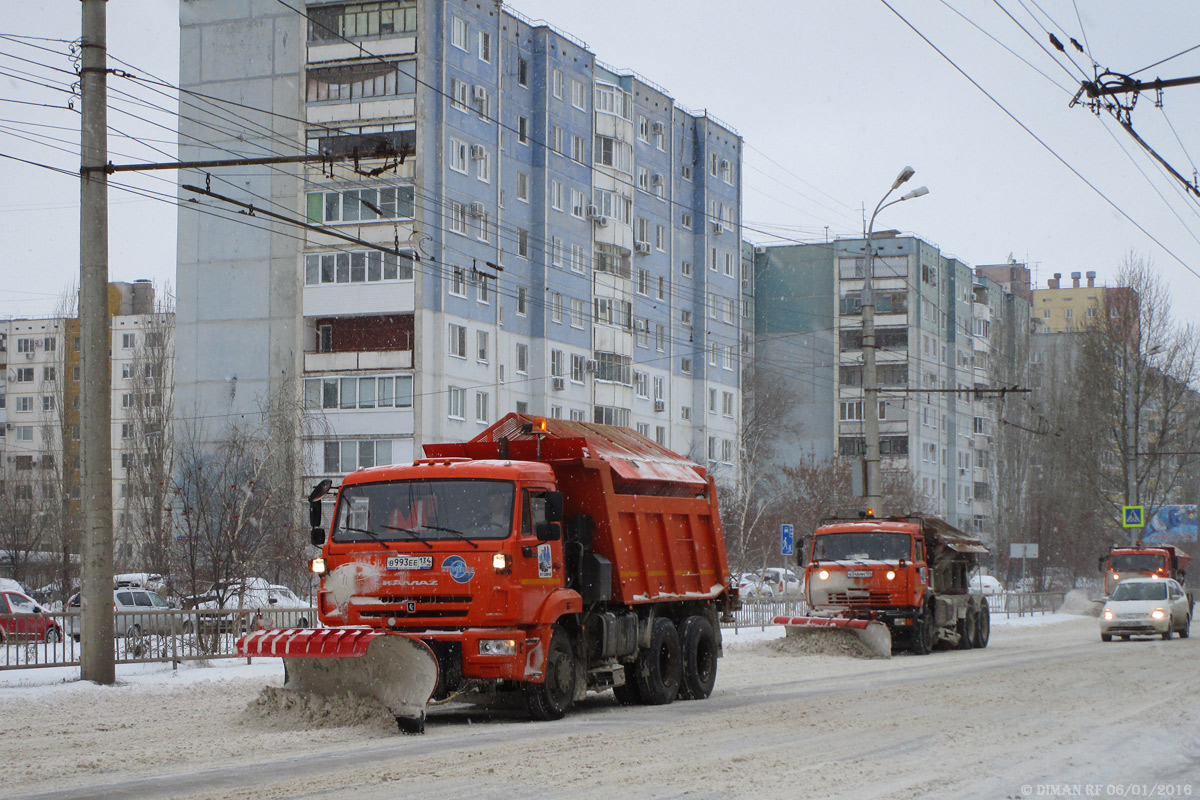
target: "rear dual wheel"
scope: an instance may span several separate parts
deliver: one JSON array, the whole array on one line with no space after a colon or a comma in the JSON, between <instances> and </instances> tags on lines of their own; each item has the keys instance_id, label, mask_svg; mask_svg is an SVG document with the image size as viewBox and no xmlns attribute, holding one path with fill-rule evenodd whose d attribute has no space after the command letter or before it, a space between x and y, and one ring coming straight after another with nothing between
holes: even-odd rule
<instances>
[{"instance_id":1,"label":"rear dual wheel","mask_svg":"<svg viewBox=\"0 0 1200 800\"><path fill-rule=\"evenodd\" d=\"M936 643L936 622L932 602L927 602L923 606L916 619L911 634L912 638L910 648L915 655L926 655L930 653Z\"/></svg>"},{"instance_id":2,"label":"rear dual wheel","mask_svg":"<svg viewBox=\"0 0 1200 800\"><path fill-rule=\"evenodd\" d=\"M682 671L679 693L679 699L706 699L711 693L715 685L718 653L718 642L711 620L702 616L690 616L684 622L680 631Z\"/></svg>"},{"instance_id":3,"label":"rear dual wheel","mask_svg":"<svg viewBox=\"0 0 1200 800\"><path fill-rule=\"evenodd\" d=\"M986 599L982 599L978 608L976 616L975 634L973 642L973 647L980 649L986 648L990 639L990 609Z\"/></svg>"},{"instance_id":4,"label":"rear dual wheel","mask_svg":"<svg viewBox=\"0 0 1200 800\"><path fill-rule=\"evenodd\" d=\"M680 695L683 678L683 653L679 632L669 619L660 616L651 622L650 647L640 651L635 661L625 666L625 685L614 687L614 695L621 705L643 704L648 705L663 705L671 702ZM698 645L702 626L692 626L693 643ZM696 688L703 690L703 681L699 679L698 661L693 660L693 665L697 667ZM711 675L715 681L715 666Z\"/></svg>"}]
</instances>

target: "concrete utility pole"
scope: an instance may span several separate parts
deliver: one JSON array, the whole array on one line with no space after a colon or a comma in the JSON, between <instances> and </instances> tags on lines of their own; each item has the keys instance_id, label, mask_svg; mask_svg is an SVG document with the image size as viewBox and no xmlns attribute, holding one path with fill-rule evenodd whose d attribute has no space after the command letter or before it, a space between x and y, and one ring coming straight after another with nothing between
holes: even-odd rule
<instances>
[{"instance_id":1,"label":"concrete utility pole","mask_svg":"<svg viewBox=\"0 0 1200 800\"><path fill-rule=\"evenodd\" d=\"M82 454L82 516L83 520L81 610L81 678L101 684L115 684L114 623L112 586L114 545L112 516L110 320L108 301L108 233L107 176L103 169L108 160L106 130L106 0L82 0L81 143L80 291L79 302L82 371L81 424Z\"/></svg>"},{"instance_id":2,"label":"concrete utility pole","mask_svg":"<svg viewBox=\"0 0 1200 800\"><path fill-rule=\"evenodd\" d=\"M878 408L878 389L874 316L875 306L873 295L873 266L874 252L872 242L874 220L879 212L888 206L927 194L928 188L920 187L885 205L888 196L916 173L912 167L905 167L875 208L866 231L866 254L863 287L860 300L862 319L863 377L863 409L865 448L864 459L866 467L865 482L866 507L881 514L881 465Z\"/></svg>"}]
</instances>

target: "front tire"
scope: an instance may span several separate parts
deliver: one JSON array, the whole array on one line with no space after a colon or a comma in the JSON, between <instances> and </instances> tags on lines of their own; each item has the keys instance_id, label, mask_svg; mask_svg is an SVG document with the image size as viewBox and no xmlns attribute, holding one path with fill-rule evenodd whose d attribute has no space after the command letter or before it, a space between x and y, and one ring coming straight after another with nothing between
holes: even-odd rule
<instances>
[{"instance_id":1,"label":"front tire","mask_svg":"<svg viewBox=\"0 0 1200 800\"><path fill-rule=\"evenodd\" d=\"M546 658L543 683L522 683L526 706L531 717L536 720L548 721L562 719L573 703L576 685L576 665L570 637L563 629L556 625L553 630Z\"/></svg>"},{"instance_id":2,"label":"front tire","mask_svg":"<svg viewBox=\"0 0 1200 800\"><path fill-rule=\"evenodd\" d=\"M635 667L634 681L642 703L649 705L663 705L671 703L679 693L682 671L680 638L674 625L668 618L658 617L653 620L649 648L639 654Z\"/></svg>"},{"instance_id":3,"label":"front tire","mask_svg":"<svg viewBox=\"0 0 1200 800\"><path fill-rule=\"evenodd\" d=\"M716 682L718 647L717 639L710 620L701 616L691 616L686 619L682 627L680 638L681 642L682 675L679 693L679 699L705 699L710 696Z\"/></svg>"},{"instance_id":4,"label":"front tire","mask_svg":"<svg viewBox=\"0 0 1200 800\"><path fill-rule=\"evenodd\" d=\"M990 639L990 609L987 601L985 597L980 604L976 618L975 635L973 646L978 649L986 648Z\"/></svg>"},{"instance_id":5,"label":"front tire","mask_svg":"<svg viewBox=\"0 0 1200 800\"><path fill-rule=\"evenodd\" d=\"M62 633L55 625L47 629L44 635L44 642L48 644L56 644L62 641Z\"/></svg>"}]
</instances>

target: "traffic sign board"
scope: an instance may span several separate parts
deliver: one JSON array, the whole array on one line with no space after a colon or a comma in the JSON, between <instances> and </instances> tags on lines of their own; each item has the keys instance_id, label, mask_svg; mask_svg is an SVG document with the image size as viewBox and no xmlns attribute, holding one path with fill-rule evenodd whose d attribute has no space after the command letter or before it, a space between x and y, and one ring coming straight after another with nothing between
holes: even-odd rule
<instances>
[{"instance_id":1,"label":"traffic sign board","mask_svg":"<svg viewBox=\"0 0 1200 800\"><path fill-rule=\"evenodd\" d=\"M794 555L794 532L793 525L789 524L781 524L781 554L787 556Z\"/></svg>"},{"instance_id":2,"label":"traffic sign board","mask_svg":"<svg viewBox=\"0 0 1200 800\"><path fill-rule=\"evenodd\" d=\"M1124 506L1123 509L1122 523L1123 527L1144 527L1145 523L1144 516L1144 506Z\"/></svg>"}]
</instances>

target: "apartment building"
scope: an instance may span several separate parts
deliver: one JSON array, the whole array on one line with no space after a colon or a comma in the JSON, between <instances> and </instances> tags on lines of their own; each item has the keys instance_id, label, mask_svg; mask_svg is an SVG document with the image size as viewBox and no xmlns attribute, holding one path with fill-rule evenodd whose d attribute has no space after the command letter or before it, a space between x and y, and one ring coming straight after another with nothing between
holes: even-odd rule
<instances>
[{"instance_id":1,"label":"apartment building","mask_svg":"<svg viewBox=\"0 0 1200 800\"><path fill-rule=\"evenodd\" d=\"M306 476L336 476L361 466L412 460L423 442L468 439L509 411L626 425L723 473L736 469L744 304L741 262L741 137L708 113L688 111L653 81L601 63L582 41L500 3L457 0L383 0L374 3L308 2L307 18L269 0L201 0L181 7L181 79L186 90L252 104L263 111L231 136L221 103L205 102L181 127L182 158L306 151L325 160L304 165L255 168L234 182L211 181L212 189L247 203L270 203L312 227L180 210L177 406L211 419L255 413L268 397L295 396L310 417ZM203 175L182 175L183 184L203 184Z\"/></svg>"},{"instance_id":2,"label":"apartment building","mask_svg":"<svg viewBox=\"0 0 1200 800\"><path fill-rule=\"evenodd\" d=\"M915 509L940 517L957 526L981 531L992 526L992 508L977 504L976 497L993 494L993 480L986 477L993 458L989 452L996 410L972 390L994 384L993 338L1006 331L1020 298L929 243L912 236L877 237L873 238L873 285L876 307L877 372L881 391L878 409L864 409L861 302L867 250L863 239L841 239L828 243L756 248L756 362L763 370L774 370L795 402L786 440L776 447L781 463L794 463L800 456L861 458L865 448L864 413L878 413L883 470L908 475Z\"/></svg>"},{"instance_id":3,"label":"apartment building","mask_svg":"<svg viewBox=\"0 0 1200 800\"><path fill-rule=\"evenodd\" d=\"M67 543L74 547L79 529L80 455L80 405L85 395L81 384L79 319L75 316L0 320L0 473L9 513L29 516L35 528L55 526L69 534ZM146 489L128 478L133 464L150 469L162 463L161 447L154 448L155 436L160 443L164 416L170 404L169 314L156 313L154 288L149 281L109 284L112 366L112 433L114 528L118 566L133 560L144 537L139 516L130 512L137 504L133 490L143 496ZM51 543L44 536L39 546L44 548Z\"/></svg>"}]
</instances>

